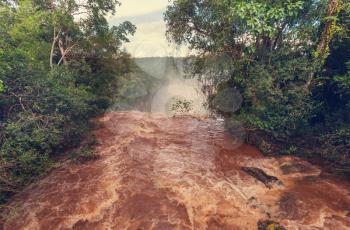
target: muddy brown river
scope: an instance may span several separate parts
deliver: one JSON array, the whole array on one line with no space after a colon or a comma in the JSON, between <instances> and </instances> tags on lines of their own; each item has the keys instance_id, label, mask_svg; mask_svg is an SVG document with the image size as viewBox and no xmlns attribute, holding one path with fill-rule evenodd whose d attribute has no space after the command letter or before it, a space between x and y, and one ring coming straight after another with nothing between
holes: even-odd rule
<instances>
[{"instance_id":1,"label":"muddy brown river","mask_svg":"<svg viewBox=\"0 0 350 230\"><path fill-rule=\"evenodd\" d=\"M67 160L43 178L15 196L10 204L13 208L6 216L6 222L0 227L6 230L37 229L47 230L82 229L86 230L119 229L157 229L161 230L174 229L238 229L254 230L258 228L258 220L273 220L288 229L337 229L350 229L350 184L322 173L321 169L298 158L288 157L277 158L264 156L256 149L247 145L237 146L224 130L220 122L208 119L198 119L188 116L184 117L170 118L161 115L137 112L107 113L99 119L101 125L94 131L100 143L96 147L96 153L101 156L97 159L79 165ZM277 182L267 186L241 167L259 169L268 175L278 178Z\"/></svg>"}]
</instances>

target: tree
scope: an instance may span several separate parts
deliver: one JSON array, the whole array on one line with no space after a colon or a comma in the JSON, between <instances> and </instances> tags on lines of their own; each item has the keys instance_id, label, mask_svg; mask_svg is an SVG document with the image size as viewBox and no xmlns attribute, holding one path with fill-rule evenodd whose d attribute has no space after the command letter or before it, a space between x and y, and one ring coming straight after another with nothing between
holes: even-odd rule
<instances>
[{"instance_id":1,"label":"tree","mask_svg":"<svg viewBox=\"0 0 350 230\"><path fill-rule=\"evenodd\" d=\"M326 59L329 54L329 45L333 37L335 32L337 29L337 17L343 4L343 0L329 0L327 6L326 14L323 20L324 22L320 24L323 26L322 32L320 36L317 48L314 55L316 59L319 59L318 63L319 68L323 68L322 67ZM315 72L311 73L308 80L306 84L305 83L306 88L309 88L313 82L315 73L313 73Z\"/></svg>"},{"instance_id":2,"label":"tree","mask_svg":"<svg viewBox=\"0 0 350 230\"><path fill-rule=\"evenodd\" d=\"M74 49L77 50L79 49L78 45L83 41L80 41L86 37L93 36L106 37L108 33L111 33L118 38L119 45L123 42L128 41L126 34L133 34L136 28L131 23L127 22L123 23L119 26L114 26L110 29L104 15L110 13L115 14L115 7L121 4L116 0L111 1L103 0L85 1L63 0L53 0L51 1L36 1L36 5L40 8L49 10L53 26L53 33L50 57L50 66L53 67L54 61L58 65L62 64L67 65L70 53L74 53Z\"/></svg>"},{"instance_id":3,"label":"tree","mask_svg":"<svg viewBox=\"0 0 350 230\"><path fill-rule=\"evenodd\" d=\"M274 135L286 138L300 127L304 127L313 106L309 101L310 92L303 88L311 73L315 71L315 64L311 54L318 41L317 33L318 28L313 25L318 25L322 16L317 12L325 6L318 1L269 1L265 0L253 1L230 1L226 0L216 1L205 1L193 0L189 1L175 1L167 10L165 17L167 24L167 34L170 41L187 44L199 53L198 58L211 60L215 57L220 57L214 63L220 62L222 66L218 71L208 70L209 63L214 61L197 60L193 68L194 73L214 79L212 87L220 90L226 87L238 89L244 98L244 103L238 114L245 118L246 125L266 131ZM226 63L222 65L222 56ZM294 113L294 118L288 115ZM228 71L222 71L223 67ZM299 106L304 104L309 106Z\"/></svg>"},{"instance_id":4,"label":"tree","mask_svg":"<svg viewBox=\"0 0 350 230\"><path fill-rule=\"evenodd\" d=\"M69 147L76 147L84 137L88 136L90 118L104 112L113 101L119 77L130 71L129 55L119 49L123 43L128 41L128 36L133 34L136 28L129 22L125 22L118 26L110 27L105 17L109 13L113 13L119 2L99 0L80 1L66 0L59 1L31 0L22 0L18 1L0 1L0 87L3 91L0 95L0 203L5 201L8 197L33 180L37 176L45 172L51 167L55 154ZM3 85L7 86L4 91Z\"/></svg>"},{"instance_id":5,"label":"tree","mask_svg":"<svg viewBox=\"0 0 350 230\"><path fill-rule=\"evenodd\" d=\"M349 92L350 88L350 6L349 2L344 2L339 12L336 22L334 33L329 45L329 53L326 57L320 74L315 76L315 86L313 89L313 99L322 105L315 117L322 125L323 130L317 134L318 144L323 157L337 162L341 165L340 170L350 172L350 144L349 140L350 134L350 96Z\"/></svg>"},{"instance_id":6,"label":"tree","mask_svg":"<svg viewBox=\"0 0 350 230\"><path fill-rule=\"evenodd\" d=\"M329 44L331 41L333 37L334 33L336 29L336 23L337 17L339 13L343 3L342 0L330 0L328 1L326 17L324 19L324 26L317 49L316 53L316 57L322 57L320 58L324 60L328 55L329 53Z\"/></svg>"},{"instance_id":7,"label":"tree","mask_svg":"<svg viewBox=\"0 0 350 230\"><path fill-rule=\"evenodd\" d=\"M186 44L198 54L190 60L189 74L199 77L209 84L209 102L217 102L216 98L229 90L238 90L243 97L243 102L239 111L223 111L214 103L211 108L221 113L229 119L233 117L243 122L247 130L256 137L254 143L265 152L275 152L292 154L307 152L317 153L326 159L334 160L339 165L344 164L349 165L348 139L349 135L349 77L347 67L349 56L349 1L315 0L310 1L298 0L279 1L265 0L221 0L217 1L195 0L182 1L178 0L168 7L164 17L167 24L167 35L169 40L179 44ZM227 97L238 94L230 93Z\"/></svg>"}]
</instances>

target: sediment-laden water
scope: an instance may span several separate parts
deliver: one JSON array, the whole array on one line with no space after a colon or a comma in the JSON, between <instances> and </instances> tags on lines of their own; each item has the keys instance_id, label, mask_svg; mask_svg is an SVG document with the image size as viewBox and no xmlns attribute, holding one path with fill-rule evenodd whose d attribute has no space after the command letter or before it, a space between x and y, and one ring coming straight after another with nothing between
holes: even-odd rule
<instances>
[{"instance_id":1,"label":"sediment-laden water","mask_svg":"<svg viewBox=\"0 0 350 230\"><path fill-rule=\"evenodd\" d=\"M3 226L5 230L36 229L50 230L61 229L160 229L257 229L258 220L273 220L288 229L349 229L350 223L350 183L322 174L321 169L297 158L289 157L276 158L263 156L253 147L246 145L239 146L225 133L221 123L215 120L194 118L189 116L170 118L161 115L137 112L120 112L107 114L98 119L101 124L95 133L99 141L95 151L100 157L96 160L81 164L76 164L66 161L47 176L17 195L10 204L12 208ZM263 170L264 173L279 180L267 186L241 167Z\"/></svg>"}]
</instances>

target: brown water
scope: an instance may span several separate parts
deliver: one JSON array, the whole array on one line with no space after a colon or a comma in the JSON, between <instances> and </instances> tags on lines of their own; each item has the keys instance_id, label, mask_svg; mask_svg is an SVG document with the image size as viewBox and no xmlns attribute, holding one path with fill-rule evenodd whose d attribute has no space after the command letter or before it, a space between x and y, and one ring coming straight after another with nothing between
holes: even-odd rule
<instances>
[{"instance_id":1,"label":"brown water","mask_svg":"<svg viewBox=\"0 0 350 230\"><path fill-rule=\"evenodd\" d=\"M236 149L233 142L223 131L222 125L214 121L189 117L169 118L158 115L136 112L109 113L99 119L103 125L95 132L100 141L96 151L101 157L97 160L78 165L67 161L44 178L16 196L12 203L14 208L8 216L3 228L7 230L34 229L50 230L59 229L185 229L257 229L257 221L271 219L290 229L349 229L350 223L349 206L350 208L349 183L326 176L322 176L319 168L299 159L290 157L278 158L264 157L253 147L244 144ZM278 177L282 183L278 183L270 189L254 178L241 170L242 166L260 168L270 175Z\"/></svg>"}]
</instances>

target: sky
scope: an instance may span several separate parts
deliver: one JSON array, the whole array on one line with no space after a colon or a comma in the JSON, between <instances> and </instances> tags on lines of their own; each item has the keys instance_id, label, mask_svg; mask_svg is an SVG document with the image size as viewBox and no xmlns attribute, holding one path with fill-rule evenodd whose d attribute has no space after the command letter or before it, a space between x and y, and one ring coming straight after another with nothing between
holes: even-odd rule
<instances>
[{"instance_id":1,"label":"sky","mask_svg":"<svg viewBox=\"0 0 350 230\"><path fill-rule=\"evenodd\" d=\"M149 57L172 56L185 56L187 52L185 48L179 48L167 42L165 35L166 28L165 23L163 20L163 14L166 10L166 6L171 3L167 0L119 0L122 4L117 10L116 14L108 17L109 25L117 25L124 21L131 21L137 28L135 35L130 38L130 43L126 44L125 47L130 54L136 57Z\"/></svg>"}]
</instances>

